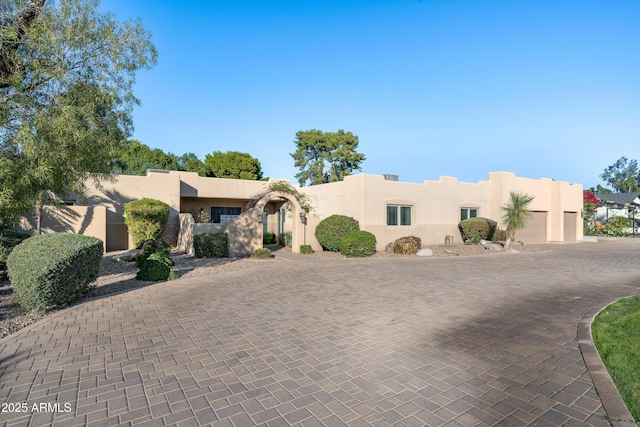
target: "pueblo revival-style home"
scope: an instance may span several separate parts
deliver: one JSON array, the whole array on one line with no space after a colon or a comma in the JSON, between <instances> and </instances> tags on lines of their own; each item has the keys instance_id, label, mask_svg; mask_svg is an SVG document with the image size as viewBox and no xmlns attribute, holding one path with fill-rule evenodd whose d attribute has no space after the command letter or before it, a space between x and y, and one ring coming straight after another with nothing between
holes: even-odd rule
<instances>
[{"instance_id":1,"label":"pueblo revival-style home","mask_svg":"<svg viewBox=\"0 0 640 427\"><path fill-rule=\"evenodd\" d=\"M518 177L509 172L491 172L487 180L474 183L461 182L455 177L441 177L436 181L427 180L422 183L401 182L393 175L359 174L348 176L342 181L294 189L309 196L313 211L305 213L296 199L289 194L268 190L271 181L253 181L202 177L190 172L149 170L146 176L118 175L113 182L102 182L101 188L90 187L83 207L77 200L70 200L66 209L48 209L42 223L43 231L64 231L91 235L104 240L106 251L130 249L132 245L124 220L124 203L145 197L161 200L170 205L170 214L164 237L172 244L188 252L192 252L192 235L207 232L228 232L230 256L243 256L262 246L263 232L282 233L291 232L293 252L298 252L301 244L309 244L316 250L322 250L314 236L315 227L323 219L334 214L349 215L359 222L360 228L376 235L378 251L397 238L411 235L420 237L424 245L441 244L452 237L454 242L461 242L457 224L465 218L486 217L500 222L502 205L507 202L511 191L527 193L535 197L530 206L533 213L526 228L516 235L516 240L526 243L565 242L581 241L583 237L582 222L583 192L582 185L556 181L547 178L533 179ZM206 223L195 223L192 214L206 213L211 219ZM19 226L25 230L33 230L33 219L23 217Z\"/></svg>"}]
</instances>

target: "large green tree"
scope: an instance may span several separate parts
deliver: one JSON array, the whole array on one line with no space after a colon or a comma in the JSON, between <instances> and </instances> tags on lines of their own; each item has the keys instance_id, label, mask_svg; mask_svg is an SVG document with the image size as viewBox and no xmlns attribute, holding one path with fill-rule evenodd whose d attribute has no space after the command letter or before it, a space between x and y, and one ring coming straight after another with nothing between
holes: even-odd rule
<instances>
[{"instance_id":1,"label":"large green tree","mask_svg":"<svg viewBox=\"0 0 640 427\"><path fill-rule=\"evenodd\" d=\"M296 176L301 186L306 184L313 185L344 180L345 176L349 175L355 170L360 170L362 162L366 159L365 155L357 152L359 141L357 136L352 133L341 130L334 132L323 132L319 130L297 131L295 141L296 151L290 154L294 160L294 166L298 167L300 171Z\"/></svg>"},{"instance_id":2,"label":"large green tree","mask_svg":"<svg viewBox=\"0 0 640 427\"><path fill-rule=\"evenodd\" d=\"M162 150L157 148L152 148L136 140L129 140L122 144L122 147L117 156L117 160L114 163L113 172L126 175L146 175L147 169L179 170L179 166L178 157L171 153L166 153Z\"/></svg>"},{"instance_id":3,"label":"large green tree","mask_svg":"<svg viewBox=\"0 0 640 427\"><path fill-rule=\"evenodd\" d=\"M193 153L189 152L182 155L177 159L178 163L178 167L180 171L196 172L200 176L204 177L213 175L209 167L202 161Z\"/></svg>"},{"instance_id":4,"label":"large green tree","mask_svg":"<svg viewBox=\"0 0 640 427\"><path fill-rule=\"evenodd\" d=\"M138 101L132 93L136 70L153 67L157 55L149 35L138 22L119 23L112 15L98 11L98 0L25 0L4 2L0 20L0 216L4 220L26 213L37 204L41 205L48 200L59 200L72 191L81 192L87 179L100 180L111 176L112 162L122 142L132 131L131 110Z\"/></svg>"},{"instance_id":5,"label":"large green tree","mask_svg":"<svg viewBox=\"0 0 640 427\"><path fill-rule=\"evenodd\" d=\"M223 152L216 151L205 156L205 163L210 169L214 177L250 180L262 180L263 174L259 160L246 153L234 151Z\"/></svg>"},{"instance_id":6,"label":"large green tree","mask_svg":"<svg viewBox=\"0 0 640 427\"><path fill-rule=\"evenodd\" d=\"M606 168L600 176L603 180L606 183L616 191L624 193L640 191L640 173L636 160L629 160L625 157L621 157L612 165Z\"/></svg>"}]
</instances>

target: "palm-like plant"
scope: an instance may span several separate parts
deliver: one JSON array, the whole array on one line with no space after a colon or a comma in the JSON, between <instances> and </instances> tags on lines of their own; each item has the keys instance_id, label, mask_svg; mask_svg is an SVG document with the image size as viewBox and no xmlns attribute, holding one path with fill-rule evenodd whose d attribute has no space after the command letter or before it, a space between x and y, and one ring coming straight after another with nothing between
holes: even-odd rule
<instances>
[{"instance_id":1,"label":"palm-like plant","mask_svg":"<svg viewBox=\"0 0 640 427\"><path fill-rule=\"evenodd\" d=\"M523 229L527 223L533 212L527 209L529 205L533 200L534 196L524 193L514 192L510 192L510 201L505 204L501 207L502 213L502 221L506 229L506 237L505 248L508 248L517 230Z\"/></svg>"}]
</instances>

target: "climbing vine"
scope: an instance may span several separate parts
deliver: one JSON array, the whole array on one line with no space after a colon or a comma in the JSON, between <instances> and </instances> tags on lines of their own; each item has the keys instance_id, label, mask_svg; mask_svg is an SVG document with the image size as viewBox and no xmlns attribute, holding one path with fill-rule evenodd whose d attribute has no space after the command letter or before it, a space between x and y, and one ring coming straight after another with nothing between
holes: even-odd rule
<instances>
[{"instance_id":1,"label":"climbing vine","mask_svg":"<svg viewBox=\"0 0 640 427\"><path fill-rule=\"evenodd\" d=\"M252 208L266 195L273 192L277 192L293 196L299 204L303 211L307 213L313 211L310 199L307 195L296 190L291 184L286 181L274 181L269 183L268 187L266 189L255 195L251 198L247 205L248 208Z\"/></svg>"}]
</instances>

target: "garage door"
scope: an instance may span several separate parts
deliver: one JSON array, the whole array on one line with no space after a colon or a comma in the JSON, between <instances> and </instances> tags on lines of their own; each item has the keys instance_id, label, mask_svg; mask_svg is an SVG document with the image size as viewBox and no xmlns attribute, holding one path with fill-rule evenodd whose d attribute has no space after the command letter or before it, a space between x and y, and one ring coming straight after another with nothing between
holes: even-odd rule
<instances>
[{"instance_id":1,"label":"garage door","mask_svg":"<svg viewBox=\"0 0 640 427\"><path fill-rule=\"evenodd\" d=\"M542 243L546 243L546 225L547 211L534 211L529 219L525 228L516 232L514 241L521 241L526 244Z\"/></svg>"},{"instance_id":2,"label":"garage door","mask_svg":"<svg viewBox=\"0 0 640 427\"><path fill-rule=\"evenodd\" d=\"M577 212L564 212L564 242L576 242L576 237L575 233L576 229L576 224Z\"/></svg>"}]
</instances>

